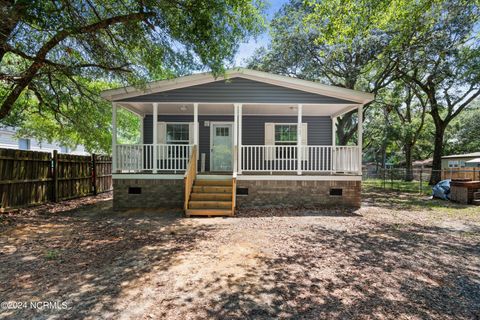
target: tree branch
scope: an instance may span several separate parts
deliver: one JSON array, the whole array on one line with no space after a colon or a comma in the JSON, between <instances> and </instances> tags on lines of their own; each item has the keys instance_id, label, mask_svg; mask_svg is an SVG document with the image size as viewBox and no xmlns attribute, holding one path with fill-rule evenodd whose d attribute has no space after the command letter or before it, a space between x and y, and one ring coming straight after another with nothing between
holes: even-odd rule
<instances>
[{"instance_id":1,"label":"tree branch","mask_svg":"<svg viewBox=\"0 0 480 320\"><path fill-rule=\"evenodd\" d=\"M130 14L112 17L108 18L86 26L72 29L61 30L42 46L35 56L34 61L25 72L22 79L17 83L13 89L2 102L0 109L0 119L5 118L9 113L15 102L37 73L44 65L47 54L57 45L62 41L71 36L76 35L96 32L103 29L107 28L112 25L146 19L154 16L154 13L138 12Z\"/></svg>"}]
</instances>

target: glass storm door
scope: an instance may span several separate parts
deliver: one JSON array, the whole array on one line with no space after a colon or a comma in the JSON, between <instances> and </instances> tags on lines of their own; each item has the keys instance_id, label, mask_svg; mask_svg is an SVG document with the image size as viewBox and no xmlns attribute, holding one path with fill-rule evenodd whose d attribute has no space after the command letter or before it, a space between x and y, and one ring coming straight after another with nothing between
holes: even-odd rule
<instances>
[{"instance_id":1,"label":"glass storm door","mask_svg":"<svg viewBox=\"0 0 480 320\"><path fill-rule=\"evenodd\" d=\"M232 155L233 151L233 124L227 124L211 123L211 135L212 139L211 144L211 171L232 171L232 165L233 159Z\"/></svg>"}]
</instances>

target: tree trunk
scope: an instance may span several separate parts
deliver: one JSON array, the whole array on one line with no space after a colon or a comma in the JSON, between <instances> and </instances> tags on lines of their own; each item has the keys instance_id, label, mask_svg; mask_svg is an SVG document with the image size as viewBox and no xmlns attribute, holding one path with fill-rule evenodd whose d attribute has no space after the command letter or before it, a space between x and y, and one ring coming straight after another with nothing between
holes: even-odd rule
<instances>
[{"instance_id":1,"label":"tree trunk","mask_svg":"<svg viewBox=\"0 0 480 320\"><path fill-rule=\"evenodd\" d=\"M443 144L445 129L445 124L436 122L435 124L436 130L435 129L434 149L432 167L432 172L431 177L429 183L430 185L434 185L441 180L441 160L443 153Z\"/></svg>"},{"instance_id":2,"label":"tree trunk","mask_svg":"<svg viewBox=\"0 0 480 320\"><path fill-rule=\"evenodd\" d=\"M2 18L0 22L0 62L2 61L4 56L6 52L6 46L8 39L20 20L23 16L28 8L29 2L27 1L21 1L7 0L0 2L3 7L2 10Z\"/></svg>"},{"instance_id":3,"label":"tree trunk","mask_svg":"<svg viewBox=\"0 0 480 320\"><path fill-rule=\"evenodd\" d=\"M413 179L413 174L412 155L412 143L408 142L405 145L404 149L406 164L405 181L412 181Z\"/></svg>"},{"instance_id":4,"label":"tree trunk","mask_svg":"<svg viewBox=\"0 0 480 320\"><path fill-rule=\"evenodd\" d=\"M352 118L354 113L355 112L351 111L338 118L336 130L337 130L338 144L339 145L348 145L348 142L351 140L356 129L356 124L354 128L352 125L353 120Z\"/></svg>"}]
</instances>

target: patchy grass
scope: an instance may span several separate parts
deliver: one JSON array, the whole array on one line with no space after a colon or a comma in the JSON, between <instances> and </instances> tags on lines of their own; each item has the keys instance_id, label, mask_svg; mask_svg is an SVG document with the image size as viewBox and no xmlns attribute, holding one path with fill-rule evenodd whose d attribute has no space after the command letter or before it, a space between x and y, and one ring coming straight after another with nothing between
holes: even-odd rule
<instances>
[{"instance_id":1,"label":"patchy grass","mask_svg":"<svg viewBox=\"0 0 480 320\"><path fill-rule=\"evenodd\" d=\"M60 253L56 250L47 250L45 253L45 259L50 260L55 260L59 259L60 255Z\"/></svg>"},{"instance_id":2,"label":"patchy grass","mask_svg":"<svg viewBox=\"0 0 480 320\"><path fill-rule=\"evenodd\" d=\"M416 194L412 194L392 191L377 190L370 190L367 188L363 193L365 203L370 204L403 212L403 211L412 210L422 212L422 214L433 214L439 217L442 216L447 216L453 219L474 219L478 221L480 209L478 206L466 205L438 199L434 199L430 196L424 196Z\"/></svg>"},{"instance_id":3,"label":"patchy grass","mask_svg":"<svg viewBox=\"0 0 480 320\"><path fill-rule=\"evenodd\" d=\"M374 191L395 191L409 193L414 193L428 195L432 195L432 187L428 185L428 181L422 181L422 183L419 181L413 181L393 180L385 179L387 180L370 178L362 181L362 185L363 189L367 192Z\"/></svg>"},{"instance_id":4,"label":"patchy grass","mask_svg":"<svg viewBox=\"0 0 480 320\"><path fill-rule=\"evenodd\" d=\"M52 206L9 216L9 222L0 236L0 295L4 301L66 301L68 309L35 310L28 308L0 310L0 318L17 319L35 318L182 319L293 319L371 319L476 319L480 313L480 215L478 207L462 206L410 193L368 191L365 195L363 208L354 212L343 210L240 210L236 218L183 218L180 210L133 210L125 212L112 212L110 200L92 201L80 206L70 203L62 207Z\"/></svg>"}]
</instances>

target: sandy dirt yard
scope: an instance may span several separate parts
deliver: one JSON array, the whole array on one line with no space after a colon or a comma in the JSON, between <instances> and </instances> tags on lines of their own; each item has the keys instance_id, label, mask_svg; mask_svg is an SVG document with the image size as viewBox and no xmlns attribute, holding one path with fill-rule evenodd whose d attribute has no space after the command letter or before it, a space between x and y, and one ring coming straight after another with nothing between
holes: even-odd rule
<instances>
[{"instance_id":1,"label":"sandy dirt yard","mask_svg":"<svg viewBox=\"0 0 480 320\"><path fill-rule=\"evenodd\" d=\"M181 211L172 210L112 212L110 195L39 207L0 217L0 300L2 304L0 318L11 319L251 319L429 319L480 319L480 208L450 204L440 201L422 199L414 195L371 192L365 195L362 209L352 212L341 210L284 209L280 210L243 210L234 218L183 218Z\"/></svg>"}]
</instances>

